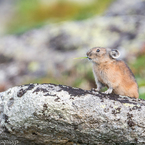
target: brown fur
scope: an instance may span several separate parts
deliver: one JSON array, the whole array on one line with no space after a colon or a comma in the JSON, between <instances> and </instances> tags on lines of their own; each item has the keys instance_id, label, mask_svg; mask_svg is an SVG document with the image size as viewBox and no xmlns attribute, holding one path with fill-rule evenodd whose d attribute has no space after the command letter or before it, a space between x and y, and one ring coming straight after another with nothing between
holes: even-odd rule
<instances>
[{"instance_id":1,"label":"brown fur","mask_svg":"<svg viewBox=\"0 0 145 145\"><path fill-rule=\"evenodd\" d=\"M132 97L137 98L139 97L138 90L138 86L135 79L133 74L129 68L125 63L124 61L115 59L111 57L111 49L98 47L91 49L87 54L88 58L93 62L93 69L97 86L98 88L99 83L103 84L109 88L112 88L113 93L120 95ZM98 49L101 51L97 52L97 50ZM118 54L113 55L116 57ZM115 53L119 51L115 50L116 51Z\"/></svg>"}]
</instances>

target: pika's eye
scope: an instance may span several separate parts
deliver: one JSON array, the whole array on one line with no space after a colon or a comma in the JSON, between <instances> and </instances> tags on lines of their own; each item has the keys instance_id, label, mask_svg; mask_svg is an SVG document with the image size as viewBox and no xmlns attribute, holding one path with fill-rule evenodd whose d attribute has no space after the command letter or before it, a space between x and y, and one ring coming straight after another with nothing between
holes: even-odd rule
<instances>
[{"instance_id":1,"label":"pika's eye","mask_svg":"<svg viewBox=\"0 0 145 145\"><path fill-rule=\"evenodd\" d=\"M100 52L99 48L98 50L97 48L96 52Z\"/></svg>"}]
</instances>

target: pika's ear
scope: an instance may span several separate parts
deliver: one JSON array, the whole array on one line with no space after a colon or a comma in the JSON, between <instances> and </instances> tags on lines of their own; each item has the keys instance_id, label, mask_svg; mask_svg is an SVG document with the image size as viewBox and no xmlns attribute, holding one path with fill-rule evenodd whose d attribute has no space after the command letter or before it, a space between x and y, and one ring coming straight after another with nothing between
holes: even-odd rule
<instances>
[{"instance_id":1,"label":"pika's ear","mask_svg":"<svg viewBox=\"0 0 145 145\"><path fill-rule=\"evenodd\" d=\"M120 52L118 50L114 49L115 50L111 50L110 53L109 53L112 58L114 58L114 59L119 57L120 56Z\"/></svg>"}]
</instances>

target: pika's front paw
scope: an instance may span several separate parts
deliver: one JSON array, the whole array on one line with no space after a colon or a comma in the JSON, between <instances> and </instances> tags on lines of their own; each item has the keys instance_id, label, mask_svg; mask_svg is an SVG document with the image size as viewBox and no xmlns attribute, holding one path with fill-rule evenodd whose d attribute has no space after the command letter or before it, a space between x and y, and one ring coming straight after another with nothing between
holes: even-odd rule
<instances>
[{"instance_id":1,"label":"pika's front paw","mask_svg":"<svg viewBox=\"0 0 145 145\"><path fill-rule=\"evenodd\" d=\"M93 88L90 90L98 92L101 90L97 88Z\"/></svg>"},{"instance_id":2,"label":"pika's front paw","mask_svg":"<svg viewBox=\"0 0 145 145\"><path fill-rule=\"evenodd\" d=\"M114 89L110 88L108 90L103 93L107 94L111 94L113 90Z\"/></svg>"}]
</instances>

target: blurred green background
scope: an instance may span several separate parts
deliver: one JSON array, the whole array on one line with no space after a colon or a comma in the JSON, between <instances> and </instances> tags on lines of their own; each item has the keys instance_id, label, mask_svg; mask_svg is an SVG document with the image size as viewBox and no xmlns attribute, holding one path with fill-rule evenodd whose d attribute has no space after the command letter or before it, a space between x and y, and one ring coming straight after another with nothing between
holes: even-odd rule
<instances>
[{"instance_id":1,"label":"blurred green background","mask_svg":"<svg viewBox=\"0 0 145 145\"><path fill-rule=\"evenodd\" d=\"M12 1L8 1L4 6L12 9L8 11L11 11L7 14L7 20L5 20L1 35L1 41L3 41L2 39L7 37L14 36L20 39L26 33L34 29L40 29L46 26L59 24L66 23L72 21L77 23L81 22L86 21L97 16L103 17L106 11L110 5L117 1L113 0L64 0L14 0ZM73 62L73 67L66 70L61 71L60 67L60 74L46 70L47 73L43 74L43 73L38 76L40 77L29 77L21 82L22 84L31 83L51 83L69 85L69 86L78 87L85 89L90 89L96 87L90 63L86 59L82 60L72 60L75 55L71 58L72 64ZM145 99L145 49L144 45L140 46L140 44L137 46L133 46L133 48L140 47L139 51L133 51L133 59L128 56L124 58L132 70L137 80L139 87L140 94L140 98ZM23 74L27 75L32 73L32 76L38 67L39 69L39 64L35 60L27 63L27 56L25 62L26 66L29 73L20 72L23 78ZM10 83L1 83L1 91L6 89L15 85L20 85L20 83L17 83L17 76L9 79ZM6 59L11 58L12 48L9 53L6 52L6 56L3 58ZM115 33L119 33L120 30L112 28ZM129 43L134 39L134 41L139 41L133 38L130 38ZM80 57L85 55L86 49L83 54L79 54ZM6 65L8 68L8 65L1 61L1 65ZM4 50L2 45L0 49ZM1 53L2 57L4 55L2 51ZM57 55L62 52L58 51ZM4 17L2 13L0 17ZM123 33L121 33L120 36L121 38ZM10 46L7 44L6 48ZM1 0L0 3L4 3ZM145 39L142 36L141 39ZM106 29L111 29L110 27ZM92 32L92 37L94 35ZM114 35L114 40L116 37ZM69 47L67 51L68 54ZM1 77L3 81L4 79Z\"/></svg>"},{"instance_id":2,"label":"blurred green background","mask_svg":"<svg viewBox=\"0 0 145 145\"><path fill-rule=\"evenodd\" d=\"M102 14L113 0L89 0L91 1L83 0L56 0L29 0L19 0L15 2L15 13L13 17L11 19L8 24L7 31L7 33L22 33L26 31L35 27L40 27L47 24L52 23L54 23L71 20L83 20L94 16L97 14Z\"/></svg>"}]
</instances>

